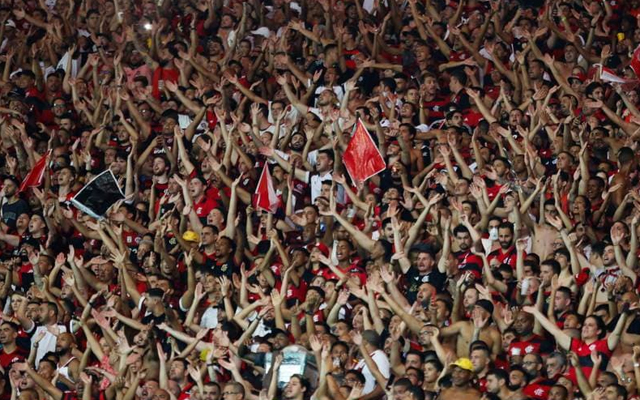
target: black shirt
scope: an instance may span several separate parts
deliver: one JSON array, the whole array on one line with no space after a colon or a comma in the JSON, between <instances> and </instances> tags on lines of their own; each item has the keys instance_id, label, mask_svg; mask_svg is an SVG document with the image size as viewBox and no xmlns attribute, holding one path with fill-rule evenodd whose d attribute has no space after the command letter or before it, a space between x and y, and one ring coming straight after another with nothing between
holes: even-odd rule
<instances>
[{"instance_id":1,"label":"black shirt","mask_svg":"<svg viewBox=\"0 0 640 400\"><path fill-rule=\"evenodd\" d=\"M428 283L434 286L438 293L443 292L446 281L446 275L440 272L436 267L431 272L421 275L413 265L406 275L407 283L407 300L412 304L416 299L419 288L423 283Z\"/></svg>"},{"instance_id":2,"label":"black shirt","mask_svg":"<svg viewBox=\"0 0 640 400\"><path fill-rule=\"evenodd\" d=\"M16 220L21 214L30 212L30 208L27 202L19 198L17 201L11 204L5 203L2 207L2 218L4 223L9 226L12 231L16 228Z\"/></svg>"}]
</instances>

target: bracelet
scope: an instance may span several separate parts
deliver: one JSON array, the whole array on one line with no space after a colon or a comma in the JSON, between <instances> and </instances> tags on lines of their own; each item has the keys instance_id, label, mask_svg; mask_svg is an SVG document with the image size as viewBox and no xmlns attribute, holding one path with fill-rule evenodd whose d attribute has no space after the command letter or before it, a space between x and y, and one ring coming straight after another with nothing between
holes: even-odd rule
<instances>
[{"instance_id":1,"label":"bracelet","mask_svg":"<svg viewBox=\"0 0 640 400\"><path fill-rule=\"evenodd\" d=\"M636 362L634 362L633 366L636 368L640 367L640 363Z\"/></svg>"}]
</instances>

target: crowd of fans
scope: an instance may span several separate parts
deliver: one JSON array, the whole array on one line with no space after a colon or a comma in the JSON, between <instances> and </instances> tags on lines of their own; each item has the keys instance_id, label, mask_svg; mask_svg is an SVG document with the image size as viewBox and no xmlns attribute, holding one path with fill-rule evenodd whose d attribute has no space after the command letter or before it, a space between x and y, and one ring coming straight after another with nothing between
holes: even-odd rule
<instances>
[{"instance_id":1,"label":"crowd of fans","mask_svg":"<svg viewBox=\"0 0 640 400\"><path fill-rule=\"evenodd\" d=\"M0 0L0 171L2 175L0 249L0 400L274 400L472 400L627 400L640 398L640 331L638 265L640 94L639 88L640 0L178 0ZM363 124L386 162L386 169L363 182L352 180L343 158L353 131ZM79 211L71 200L93 177L110 169L126 197L98 219ZM266 167L279 203L269 210L256 206L257 186ZM42 157L48 157L42 185L21 189L21 183Z\"/></svg>"}]
</instances>

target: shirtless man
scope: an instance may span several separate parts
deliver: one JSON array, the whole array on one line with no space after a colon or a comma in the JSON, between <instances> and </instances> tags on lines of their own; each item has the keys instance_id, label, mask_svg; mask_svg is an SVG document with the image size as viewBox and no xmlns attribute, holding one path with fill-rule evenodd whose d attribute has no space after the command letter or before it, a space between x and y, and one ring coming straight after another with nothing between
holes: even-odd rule
<instances>
[{"instance_id":1,"label":"shirtless man","mask_svg":"<svg viewBox=\"0 0 640 400\"><path fill-rule=\"evenodd\" d=\"M469 349L470 343L476 340L480 340L486 343L489 347L493 356L500 353L501 349L501 336L499 331L493 326L489 326L488 322L493 312L493 304L488 300L481 299L476 302L473 311L473 320L467 320L459 321L450 326L441 329L440 334L443 338L456 336L456 354L461 357L469 357L470 352ZM476 328L479 332L475 332Z\"/></svg>"},{"instance_id":2,"label":"shirtless man","mask_svg":"<svg viewBox=\"0 0 640 400\"><path fill-rule=\"evenodd\" d=\"M543 260L547 258L553 251L553 244L558 235L558 231L545 220L550 216L553 217L558 217L558 212L556 208L554 200L551 199L544 202L543 212L540 217L540 221L533 225L534 236L533 234L532 252L538 255Z\"/></svg>"},{"instance_id":3,"label":"shirtless man","mask_svg":"<svg viewBox=\"0 0 640 400\"><path fill-rule=\"evenodd\" d=\"M452 370L451 376L452 386L448 388L443 389L439 397L439 400L478 400L481 396L481 392L472 386L473 370L473 363L467 358L460 358L451 364Z\"/></svg>"}]
</instances>

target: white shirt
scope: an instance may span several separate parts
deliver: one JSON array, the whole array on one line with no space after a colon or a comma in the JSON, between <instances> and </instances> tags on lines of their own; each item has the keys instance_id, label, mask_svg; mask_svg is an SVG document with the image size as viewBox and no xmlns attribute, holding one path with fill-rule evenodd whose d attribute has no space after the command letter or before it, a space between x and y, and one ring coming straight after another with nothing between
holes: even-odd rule
<instances>
[{"instance_id":1,"label":"white shirt","mask_svg":"<svg viewBox=\"0 0 640 400\"><path fill-rule=\"evenodd\" d=\"M355 369L361 370L361 371L365 378L365 382L363 390L361 395L367 395L373 391L377 383L375 378L371 371L366 364L365 360L361 360L357 365ZM370 355L380 372L387 380L390 376L390 365L389 360L386 355L382 350L378 349Z\"/></svg>"},{"instance_id":2,"label":"white shirt","mask_svg":"<svg viewBox=\"0 0 640 400\"><path fill-rule=\"evenodd\" d=\"M308 173L306 181L310 183L311 198L311 202L314 203L317 197L321 195L322 182L328 181L331 182L332 180L332 171L326 171L324 175Z\"/></svg>"},{"instance_id":3,"label":"white shirt","mask_svg":"<svg viewBox=\"0 0 640 400\"><path fill-rule=\"evenodd\" d=\"M36 353L35 365L37 370L40 361L47 353L56 351L57 337L50 332L49 331L46 326L37 326L34 333L33 338L37 337L40 333L40 332L44 332L45 334L43 338L39 343ZM68 332L64 325L56 325L60 333ZM33 347L34 341L32 340L31 346Z\"/></svg>"},{"instance_id":4,"label":"white shirt","mask_svg":"<svg viewBox=\"0 0 640 400\"><path fill-rule=\"evenodd\" d=\"M215 329L218 325L218 316L219 312L218 308L208 307L201 317L200 324L201 327L211 329Z\"/></svg>"}]
</instances>

